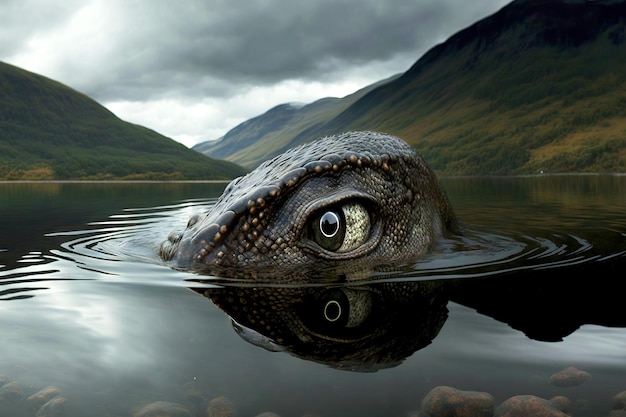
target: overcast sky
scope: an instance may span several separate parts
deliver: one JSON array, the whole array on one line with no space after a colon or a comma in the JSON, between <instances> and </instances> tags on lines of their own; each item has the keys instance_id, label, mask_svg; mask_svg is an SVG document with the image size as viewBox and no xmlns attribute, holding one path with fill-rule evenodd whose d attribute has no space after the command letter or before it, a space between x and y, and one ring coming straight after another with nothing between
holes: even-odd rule
<instances>
[{"instance_id":1,"label":"overcast sky","mask_svg":"<svg viewBox=\"0 0 626 417\"><path fill-rule=\"evenodd\" d=\"M52 78L94 98L124 120L143 125L190 146L201 141L218 138L241 122L284 102L310 102L328 96L342 97L370 84L406 70L429 49L460 30L500 9L509 0L307 0L9 0L0 0L0 60Z\"/></svg>"}]
</instances>

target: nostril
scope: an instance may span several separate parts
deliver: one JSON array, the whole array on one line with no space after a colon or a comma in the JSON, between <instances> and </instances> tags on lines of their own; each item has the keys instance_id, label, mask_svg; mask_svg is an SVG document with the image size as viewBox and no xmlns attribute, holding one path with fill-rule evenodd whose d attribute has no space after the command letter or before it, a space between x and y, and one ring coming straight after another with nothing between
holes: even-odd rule
<instances>
[{"instance_id":1,"label":"nostril","mask_svg":"<svg viewBox=\"0 0 626 417\"><path fill-rule=\"evenodd\" d=\"M190 217L187 224L187 228L189 228L196 224L197 223L199 219L199 215L195 215L191 217Z\"/></svg>"},{"instance_id":2,"label":"nostril","mask_svg":"<svg viewBox=\"0 0 626 417\"><path fill-rule=\"evenodd\" d=\"M169 239L165 241L160 245L158 253L159 257L164 261L170 261L174 257L177 246L177 242Z\"/></svg>"},{"instance_id":3,"label":"nostril","mask_svg":"<svg viewBox=\"0 0 626 417\"><path fill-rule=\"evenodd\" d=\"M173 232L168 235L168 241L174 244L178 243L182 238L183 234L179 232Z\"/></svg>"}]
</instances>

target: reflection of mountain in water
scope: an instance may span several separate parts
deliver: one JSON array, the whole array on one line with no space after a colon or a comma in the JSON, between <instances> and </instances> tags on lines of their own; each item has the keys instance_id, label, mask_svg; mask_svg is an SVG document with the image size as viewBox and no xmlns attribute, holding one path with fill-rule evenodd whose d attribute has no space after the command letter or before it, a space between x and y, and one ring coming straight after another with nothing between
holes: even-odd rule
<instances>
[{"instance_id":1,"label":"reflection of mountain in water","mask_svg":"<svg viewBox=\"0 0 626 417\"><path fill-rule=\"evenodd\" d=\"M232 318L235 329L245 340L270 350L285 350L296 356L342 369L372 371L397 365L416 351L426 347L438 334L448 316L447 303L452 300L509 325L536 340L554 342L561 340L585 324L626 328L626 314L623 309L623 296L618 287L626 260L622 254L592 262L573 264L567 267L530 269L477 278L429 280L405 282L392 279L364 284L339 284L327 286L282 286L226 285L222 287L196 290L208 297Z\"/></svg>"}]
</instances>

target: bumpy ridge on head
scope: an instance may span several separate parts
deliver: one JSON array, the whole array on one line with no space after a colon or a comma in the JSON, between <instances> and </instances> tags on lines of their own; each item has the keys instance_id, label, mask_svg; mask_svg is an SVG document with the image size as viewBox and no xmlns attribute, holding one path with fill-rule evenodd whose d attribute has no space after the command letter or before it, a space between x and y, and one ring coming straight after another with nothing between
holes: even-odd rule
<instances>
[{"instance_id":1,"label":"bumpy ridge on head","mask_svg":"<svg viewBox=\"0 0 626 417\"><path fill-rule=\"evenodd\" d=\"M216 205L225 211L230 210L236 213L241 213L251 201L255 202L260 198L273 198L285 187L291 187L307 174L323 172L333 170L337 171L346 164L359 166L364 165L381 164L389 160L410 155L415 155L415 151L399 138L381 133L369 132L350 132L335 136L328 136L311 143L304 144L293 148L280 155L263 163L252 172L234 181L229 185Z\"/></svg>"}]
</instances>

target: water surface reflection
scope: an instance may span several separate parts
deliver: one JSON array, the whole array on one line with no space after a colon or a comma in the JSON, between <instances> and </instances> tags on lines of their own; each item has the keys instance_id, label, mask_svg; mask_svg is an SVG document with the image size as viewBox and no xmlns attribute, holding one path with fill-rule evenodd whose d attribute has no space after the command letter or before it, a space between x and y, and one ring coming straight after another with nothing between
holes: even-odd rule
<instances>
[{"instance_id":1,"label":"water surface reflection","mask_svg":"<svg viewBox=\"0 0 626 417\"><path fill-rule=\"evenodd\" d=\"M407 281L388 276L373 283L347 283L331 285L299 285L265 286L228 284L210 289L196 289L231 317L234 329L243 339L271 351L287 351L298 357L327 364L335 368L363 371L371 371L398 365L407 357L430 344L442 328L448 316L447 304L454 302L500 321L538 341L559 342L584 325L626 327L620 278L626 264L623 254L579 265L575 263L567 267L531 269L478 278ZM584 279L594 275L592 282Z\"/></svg>"},{"instance_id":2,"label":"water surface reflection","mask_svg":"<svg viewBox=\"0 0 626 417\"><path fill-rule=\"evenodd\" d=\"M229 280L174 271L157 262L154 250L170 231L182 228L190 215L208 208L225 185L194 184L0 184L0 214L3 221L0 248L0 373L22 384L25 396L47 385L57 385L69 399L67 416L101 415L130 416L135 406L162 399L179 402L198 415L205 415L207 401L222 394L231 398L243 416L269 410L285 415L342 416L346 409L365 416L404 415L419 408L421 399L437 384L492 393L499 402L523 392L541 396L567 395L576 401L577 416L608 415L612 396L626 388L626 317L619 285L624 270L626 243L626 176L566 176L560 177L444 179L444 184L467 233L461 238L442 241L434 252L414 264L334 276L329 270L322 281L304 271L281 282ZM564 389L548 384L550 375L570 365L589 371L594 378L577 387Z\"/></svg>"}]
</instances>

